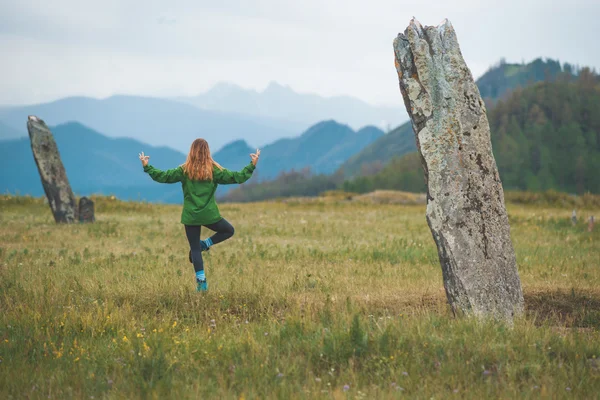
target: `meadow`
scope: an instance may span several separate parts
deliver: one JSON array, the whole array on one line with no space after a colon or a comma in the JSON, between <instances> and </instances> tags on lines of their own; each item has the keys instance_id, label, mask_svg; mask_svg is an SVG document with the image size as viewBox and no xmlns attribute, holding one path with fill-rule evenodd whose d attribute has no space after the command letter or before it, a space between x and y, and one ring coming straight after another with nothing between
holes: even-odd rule
<instances>
[{"instance_id":1,"label":"meadow","mask_svg":"<svg viewBox=\"0 0 600 400\"><path fill-rule=\"evenodd\" d=\"M285 398L599 398L600 386L600 226L588 233L586 223L570 224L571 207L509 203L508 210L527 312L510 327L496 322L454 317L447 306L437 252L426 223L424 205L370 204L340 200L288 201L221 205L222 214L236 227L235 237L204 254L210 291L197 294L178 206L128 202L96 197L96 224L55 225L48 206L40 199L4 196L0 200L0 398L125 398ZM600 216L600 207L578 209L579 217Z\"/></svg>"}]
</instances>

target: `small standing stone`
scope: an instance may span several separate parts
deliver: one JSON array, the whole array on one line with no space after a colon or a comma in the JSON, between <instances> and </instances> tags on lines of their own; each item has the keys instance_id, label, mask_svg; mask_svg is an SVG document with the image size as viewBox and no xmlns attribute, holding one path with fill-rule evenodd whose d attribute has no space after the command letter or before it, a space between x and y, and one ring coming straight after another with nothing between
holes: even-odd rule
<instances>
[{"instance_id":1,"label":"small standing stone","mask_svg":"<svg viewBox=\"0 0 600 400\"><path fill-rule=\"evenodd\" d=\"M90 199L86 197L81 197L79 203L79 221L82 223L95 222L94 206L94 202Z\"/></svg>"},{"instance_id":2,"label":"small standing stone","mask_svg":"<svg viewBox=\"0 0 600 400\"><path fill-rule=\"evenodd\" d=\"M592 232L594 228L595 220L594 216L590 216L588 224L588 232Z\"/></svg>"},{"instance_id":3,"label":"small standing stone","mask_svg":"<svg viewBox=\"0 0 600 400\"><path fill-rule=\"evenodd\" d=\"M571 220L572 224L575 225L576 225L577 221L576 210L574 209L572 213Z\"/></svg>"},{"instance_id":4,"label":"small standing stone","mask_svg":"<svg viewBox=\"0 0 600 400\"><path fill-rule=\"evenodd\" d=\"M34 116L29 116L27 124L33 155L38 168L43 187L55 220L58 223L73 223L77 221L77 203L68 181L65 169L61 160L59 152L53 136L44 121Z\"/></svg>"}]
</instances>

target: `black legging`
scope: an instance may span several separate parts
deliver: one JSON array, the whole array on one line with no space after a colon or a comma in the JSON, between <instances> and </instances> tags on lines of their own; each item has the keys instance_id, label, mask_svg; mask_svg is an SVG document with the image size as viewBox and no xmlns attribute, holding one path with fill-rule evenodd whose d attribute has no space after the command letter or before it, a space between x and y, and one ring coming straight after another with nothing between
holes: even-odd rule
<instances>
[{"instance_id":1,"label":"black legging","mask_svg":"<svg viewBox=\"0 0 600 400\"><path fill-rule=\"evenodd\" d=\"M191 251L194 268L196 272L200 271L204 269L202 254L202 250L200 242L201 225L185 225L186 236L189 242ZM216 232L211 238L213 245L224 241L232 237L234 233L234 229L232 225L223 218L219 221L213 224L207 225L203 225L211 230Z\"/></svg>"}]
</instances>

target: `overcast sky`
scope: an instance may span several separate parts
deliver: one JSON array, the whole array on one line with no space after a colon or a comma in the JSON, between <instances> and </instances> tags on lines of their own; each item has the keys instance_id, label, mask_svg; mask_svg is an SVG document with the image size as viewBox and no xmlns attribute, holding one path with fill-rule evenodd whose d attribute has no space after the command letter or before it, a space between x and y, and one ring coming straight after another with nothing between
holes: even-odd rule
<instances>
[{"instance_id":1,"label":"overcast sky","mask_svg":"<svg viewBox=\"0 0 600 400\"><path fill-rule=\"evenodd\" d=\"M0 0L0 104L25 104L43 102L74 95L106 97L116 93L159 96L192 95L205 91L218 82L225 81L261 91L271 80L290 86L296 91L326 95L352 95L374 104L402 104L393 62L392 40L406 27L413 14L424 25L436 25L447 17L455 27L464 57L476 78L503 56L510 62L530 61L538 57L548 57L600 69L600 0L553 1L549 0L433 0L429 1L379 0L181 0L109 0L97 1L75 0Z\"/></svg>"}]
</instances>

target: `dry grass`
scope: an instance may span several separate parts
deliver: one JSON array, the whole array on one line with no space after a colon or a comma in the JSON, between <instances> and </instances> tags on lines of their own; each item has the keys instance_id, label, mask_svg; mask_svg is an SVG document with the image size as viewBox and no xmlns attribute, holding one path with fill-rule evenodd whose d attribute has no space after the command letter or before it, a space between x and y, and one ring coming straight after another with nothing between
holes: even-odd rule
<instances>
[{"instance_id":1,"label":"dry grass","mask_svg":"<svg viewBox=\"0 0 600 400\"><path fill-rule=\"evenodd\" d=\"M411 205L426 204L426 195L406 192L386 190L378 190L373 192L354 197L353 200L355 201L373 204L394 204Z\"/></svg>"},{"instance_id":2,"label":"dry grass","mask_svg":"<svg viewBox=\"0 0 600 400\"><path fill-rule=\"evenodd\" d=\"M90 397L129 398L179 397L280 398L329 397L337 398L434 397L594 397L600 388L596 357L600 357L600 233L586 231L586 224L570 225L570 209L509 205L509 218L527 304L527 316L512 329L496 324L454 319L446 306L437 253L425 221L423 205L372 204L345 200L276 202L221 206L223 215L237 228L233 239L212 249L205 258L210 291L202 296L194 291L193 269L187 260L187 244L179 218L180 208L97 198L97 223L89 225L55 225L46 204L37 199L3 197L0 201L0 341L0 396L4 398Z\"/></svg>"}]
</instances>

